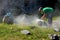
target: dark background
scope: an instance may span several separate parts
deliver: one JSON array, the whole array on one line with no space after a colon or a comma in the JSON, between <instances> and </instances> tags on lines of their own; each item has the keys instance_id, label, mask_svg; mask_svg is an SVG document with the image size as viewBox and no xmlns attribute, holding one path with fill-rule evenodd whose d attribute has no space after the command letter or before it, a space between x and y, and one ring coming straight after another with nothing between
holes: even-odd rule
<instances>
[{"instance_id":1,"label":"dark background","mask_svg":"<svg viewBox=\"0 0 60 40\"><path fill-rule=\"evenodd\" d=\"M33 14L37 14L38 13L38 8L39 8L40 2L39 0L0 0L0 19L2 19L3 17L7 12L12 12L12 13L14 16L17 16L21 14L24 14L28 12L28 13L33 15ZM60 16L60 0L58 0L58 3L56 3L56 5L55 5L55 13L54 13L54 16ZM25 3L25 1L27 1L29 3L26 5L24 3ZM29 9L25 10L26 9L26 7ZM25 6L27 6L25 7ZM27 5L28 5L28 6Z\"/></svg>"}]
</instances>

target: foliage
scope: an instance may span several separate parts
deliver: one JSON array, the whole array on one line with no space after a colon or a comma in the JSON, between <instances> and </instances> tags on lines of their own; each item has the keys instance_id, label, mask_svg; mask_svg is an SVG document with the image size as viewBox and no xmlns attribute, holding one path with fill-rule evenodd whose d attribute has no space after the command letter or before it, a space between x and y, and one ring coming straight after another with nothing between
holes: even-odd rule
<instances>
[{"instance_id":1,"label":"foliage","mask_svg":"<svg viewBox=\"0 0 60 40\"><path fill-rule=\"evenodd\" d=\"M0 40L50 40L48 36L48 34L52 34L57 33L55 34L60 34L60 33L54 32L55 31L51 28L48 28L36 27L33 29L31 29L31 26L20 26L22 25L19 26L14 24L10 25L2 23L0 23ZM21 30L25 30L23 29L29 30L31 33L31 35L25 35L20 32Z\"/></svg>"}]
</instances>

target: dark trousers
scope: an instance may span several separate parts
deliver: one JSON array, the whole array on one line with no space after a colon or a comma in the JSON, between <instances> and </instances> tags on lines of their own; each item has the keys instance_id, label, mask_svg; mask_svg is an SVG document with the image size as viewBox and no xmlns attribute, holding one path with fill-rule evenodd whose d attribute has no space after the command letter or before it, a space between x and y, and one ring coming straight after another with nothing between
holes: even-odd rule
<instances>
[{"instance_id":1,"label":"dark trousers","mask_svg":"<svg viewBox=\"0 0 60 40\"><path fill-rule=\"evenodd\" d=\"M54 12L49 12L51 13L47 13L48 25L51 26L52 26L52 19Z\"/></svg>"}]
</instances>

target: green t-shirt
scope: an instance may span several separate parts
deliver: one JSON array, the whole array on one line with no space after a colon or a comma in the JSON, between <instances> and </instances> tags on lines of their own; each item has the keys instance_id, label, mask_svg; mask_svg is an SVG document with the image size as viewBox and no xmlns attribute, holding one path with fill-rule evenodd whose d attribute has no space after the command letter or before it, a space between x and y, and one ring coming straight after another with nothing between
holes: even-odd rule
<instances>
[{"instance_id":1,"label":"green t-shirt","mask_svg":"<svg viewBox=\"0 0 60 40\"><path fill-rule=\"evenodd\" d=\"M45 14L46 12L46 14L54 11L54 9L50 7L46 7L42 9Z\"/></svg>"}]
</instances>

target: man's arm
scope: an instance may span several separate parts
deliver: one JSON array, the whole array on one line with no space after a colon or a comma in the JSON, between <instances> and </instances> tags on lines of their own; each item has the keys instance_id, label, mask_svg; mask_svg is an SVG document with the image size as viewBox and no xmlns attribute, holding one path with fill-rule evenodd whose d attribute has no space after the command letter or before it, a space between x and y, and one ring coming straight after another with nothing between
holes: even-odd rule
<instances>
[{"instance_id":1,"label":"man's arm","mask_svg":"<svg viewBox=\"0 0 60 40\"><path fill-rule=\"evenodd\" d=\"M45 19L46 15L47 14L42 14L44 15L40 18L43 20Z\"/></svg>"},{"instance_id":2,"label":"man's arm","mask_svg":"<svg viewBox=\"0 0 60 40\"><path fill-rule=\"evenodd\" d=\"M40 13L43 13L43 16L40 18L44 20L46 16L46 14L42 11L42 7L40 7L39 10Z\"/></svg>"}]
</instances>

